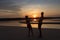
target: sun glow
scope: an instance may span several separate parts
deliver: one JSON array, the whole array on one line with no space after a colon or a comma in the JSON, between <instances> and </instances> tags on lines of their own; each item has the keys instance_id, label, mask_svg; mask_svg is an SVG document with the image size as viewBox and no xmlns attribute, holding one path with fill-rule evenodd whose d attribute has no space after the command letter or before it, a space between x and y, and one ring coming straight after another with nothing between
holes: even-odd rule
<instances>
[{"instance_id":1,"label":"sun glow","mask_svg":"<svg viewBox=\"0 0 60 40\"><path fill-rule=\"evenodd\" d=\"M38 16L34 15L32 16L35 18Z\"/></svg>"},{"instance_id":2,"label":"sun glow","mask_svg":"<svg viewBox=\"0 0 60 40\"><path fill-rule=\"evenodd\" d=\"M35 18L37 17L37 15L33 15L33 18ZM37 21L38 20L34 19L33 21Z\"/></svg>"},{"instance_id":3,"label":"sun glow","mask_svg":"<svg viewBox=\"0 0 60 40\"><path fill-rule=\"evenodd\" d=\"M23 6L21 7L19 12L17 13L23 13L20 15L24 16L25 15L29 15L29 17L33 17L34 16L34 18L37 17L33 15L36 15L39 16L39 14L41 11L40 12L41 8L40 10L40 5L25 5L27 6Z\"/></svg>"}]
</instances>

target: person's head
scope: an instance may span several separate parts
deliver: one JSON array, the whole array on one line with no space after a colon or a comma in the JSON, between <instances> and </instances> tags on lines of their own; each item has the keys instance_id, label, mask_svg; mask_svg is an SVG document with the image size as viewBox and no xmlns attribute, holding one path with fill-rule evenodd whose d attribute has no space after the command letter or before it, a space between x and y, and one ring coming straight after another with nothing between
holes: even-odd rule
<instances>
[{"instance_id":1,"label":"person's head","mask_svg":"<svg viewBox=\"0 0 60 40\"><path fill-rule=\"evenodd\" d=\"M28 18L28 16L25 16L25 18Z\"/></svg>"},{"instance_id":2,"label":"person's head","mask_svg":"<svg viewBox=\"0 0 60 40\"><path fill-rule=\"evenodd\" d=\"M41 12L41 17L45 16L44 15L44 12Z\"/></svg>"}]
</instances>

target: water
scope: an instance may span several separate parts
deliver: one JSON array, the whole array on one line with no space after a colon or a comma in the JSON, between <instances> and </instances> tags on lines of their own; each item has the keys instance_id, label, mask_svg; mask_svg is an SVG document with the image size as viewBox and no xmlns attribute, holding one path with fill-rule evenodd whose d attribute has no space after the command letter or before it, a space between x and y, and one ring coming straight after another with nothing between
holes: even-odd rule
<instances>
[{"instance_id":1,"label":"water","mask_svg":"<svg viewBox=\"0 0 60 40\"><path fill-rule=\"evenodd\" d=\"M19 19L18 21L0 21L0 26L9 26L7 27L11 26L15 26L18 27L16 26L22 27L26 27L26 24L20 23ZM44 24L43 23L42 28L51 28L60 29L60 25L58 24ZM38 24L31 24L32 26L32 28L38 28ZM56 22L58 21L54 21L48 20L49 21L44 20L43 22L49 22L47 21L52 22ZM59 20L58 22L60 22Z\"/></svg>"}]
</instances>

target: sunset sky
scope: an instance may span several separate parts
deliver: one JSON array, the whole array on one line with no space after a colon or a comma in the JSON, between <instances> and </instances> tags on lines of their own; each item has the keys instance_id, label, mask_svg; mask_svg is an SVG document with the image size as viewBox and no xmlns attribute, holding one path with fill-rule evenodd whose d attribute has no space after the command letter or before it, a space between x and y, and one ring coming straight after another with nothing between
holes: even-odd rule
<instances>
[{"instance_id":1,"label":"sunset sky","mask_svg":"<svg viewBox=\"0 0 60 40\"><path fill-rule=\"evenodd\" d=\"M43 10L44 14L45 12L44 16L59 16L60 18L60 0L0 0L0 18L4 18L4 17L8 18L6 17L10 18L23 17L26 15L30 15L28 16L35 15L40 16L40 14Z\"/></svg>"}]
</instances>

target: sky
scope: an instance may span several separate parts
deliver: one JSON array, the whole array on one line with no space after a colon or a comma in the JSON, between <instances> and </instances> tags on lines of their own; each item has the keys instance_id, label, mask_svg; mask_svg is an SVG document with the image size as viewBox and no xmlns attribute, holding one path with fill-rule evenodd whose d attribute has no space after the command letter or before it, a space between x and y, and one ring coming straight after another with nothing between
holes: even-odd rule
<instances>
[{"instance_id":1,"label":"sky","mask_svg":"<svg viewBox=\"0 0 60 40\"><path fill-rule=\"evenodd\" d=\"M44 16L52 16L56 17L56 16L60 17L60 0L0 0L0 18L13 18L24 17L25 15L29 15L30 16L36 14L34 15L40 16L40 14L43 10L44 14L45 12Z\"/></svg>"}]
</instances>

